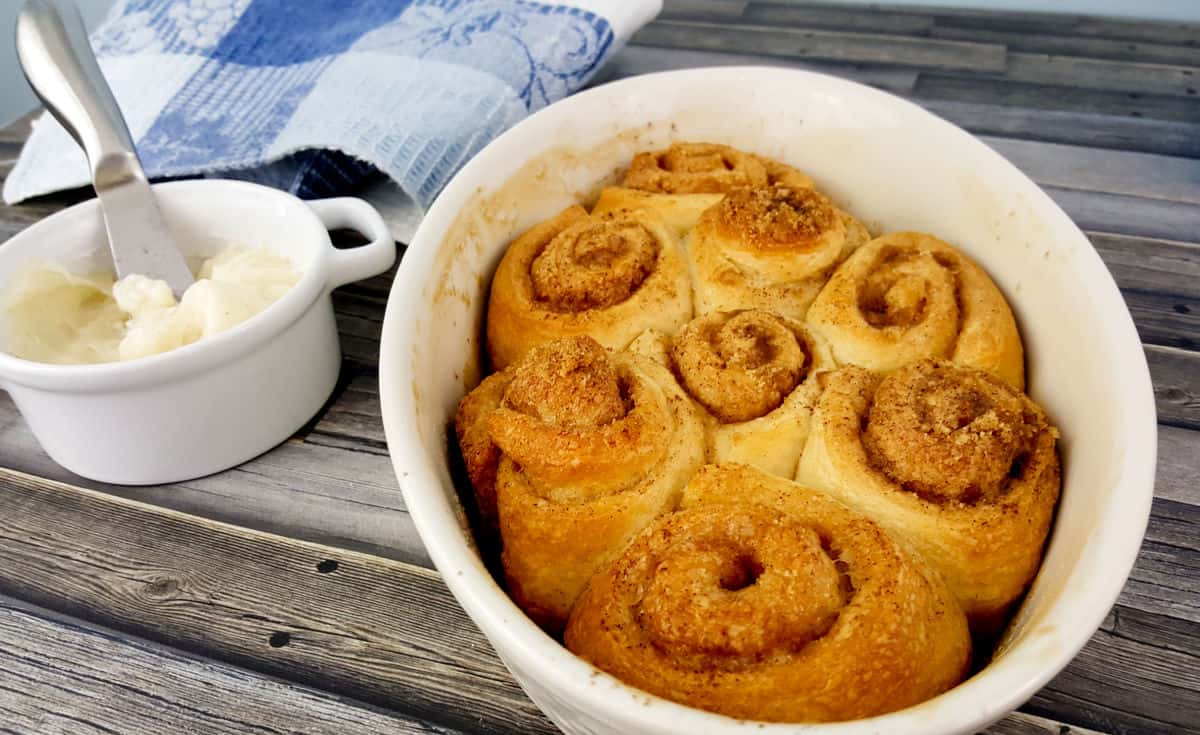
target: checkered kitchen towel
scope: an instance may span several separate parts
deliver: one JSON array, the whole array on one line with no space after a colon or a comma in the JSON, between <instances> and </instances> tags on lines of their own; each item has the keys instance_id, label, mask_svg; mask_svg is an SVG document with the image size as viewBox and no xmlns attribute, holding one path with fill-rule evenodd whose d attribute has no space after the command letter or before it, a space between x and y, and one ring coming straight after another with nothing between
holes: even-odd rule
<instances>
[{"instance_id":1,"label":"checkered kitchen towel","mask_svg":"<svg viewBox=\"0 0 1200 735\"><path fill-rule=\"evenodd\" d=\"M232 176L265 183L304 196L324 196L349 190L377 168L395 180L421 207L427 206L455 171L487 142L534 111L579 89L634 31L659 12L660 0L165 0L120 0L92 39L103 70L126 117L144 165L150 177ZM52 118L41 117L2 191L7 203L57 190L86 185L90 179L83 153Z\"/></svg>"}]
</instances>

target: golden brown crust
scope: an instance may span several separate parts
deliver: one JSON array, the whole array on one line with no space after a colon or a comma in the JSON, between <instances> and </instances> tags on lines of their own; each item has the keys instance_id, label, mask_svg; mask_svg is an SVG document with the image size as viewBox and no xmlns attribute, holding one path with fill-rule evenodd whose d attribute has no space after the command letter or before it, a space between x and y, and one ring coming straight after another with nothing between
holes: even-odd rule
<instances>
[{"instance_id":1,"label":"golden brown crust","mask_svg":"<svg viewBox=\"0 0 1200 735\"><path fill-rule=\"evenodd\" d=\"M799 170L781 163L723 145L699 142L678 142L664 150L635 154L622 185L625 187L663 194L723 193L739 187L760 187L778 184L799 188L812 186L811 180Z\"/></svg>"},{"instance_id":2,"label":"golden brown crust","mask_svg":"<svg viewBox=\"0 0 1200 735\"><path fill-rule=\"evenodd\" d=\"M821 390L816 376L835 367L827 346L799 323L759 309L730 312L716 312L693 319L674 339L655 333L643 334L628 348L670 367L686 391L705 413L709 446L708 461L744 463L779 476L792 477L807 437L811 413Z\"/></svg>"},{"instance_id":3,"label":"golden brown crust","mask_svg":"<svg viewBox=\"0 0 1200 735\"><path fill-rule=\"evenodd\" d=\"M535 348L507 371L511 376L499 406L487 417L488 435L500 451L495 483L505 574L514 600L537 622L552 631L560 630L575 599L594 572L655 517L674 508L683 485L703 460L704 437L700 418L666 369L644 358L622 353L610 356L600 344L588 337L558 340Z\"/></svg>"},{"instance_id":4,"label":"golden brown crust","mask_svg":"<svg viewBox=\"0 0 1200 735\"><path fill-rule=\"evenodd\" d=\"M801 321L815 297L838 264L870 237L862 224L834 206L825 196L812 189L777 186L730 191L719 203L705 211L688 239L687 248L692 267L697 314L746 308L762 308Z\"/></svg>"},{"instance_id":5,"label":"golden brown crust","mask_svg":"<svg viewBox=\"0 0 1200 735\"><path fill-rule=\"evenodd\" d=\"M695 226L703 212L717 203L722 199L723 194L661 194L623 187L606 187L601 193L592 210L594 216L617 213L627 213L639 210L650 211L664 222L681 239Z\"/></svg>"},{"instance_id":6,"label":"golden brown crust","mask_svg":"<svg viewBox=\"0 0 1200 735\"><path fill-rule=\"evenodd\" d=\"M653 525L591 583L572 613L564 638L569 649L622 680L671 700L734 717L786 722L850 720L898 710L941 693L961 680L970 659L970 642L964 618L941 582L872 522L818 492L741 465L712 465L702 468L688 485L679 509Z\"/></svg>"},{"instance_id":7,"label":"golden brown crust","mask_svg":"<svg viewBox=\"0 0 1200 735\"><path fill-rule=\"evenodd\" d=\"M814 301L807 317L811 328L829 341L839 363L859 365L877 371L888 371L922 358L947 359L991 372L1020 390L1024 387L1024 351L1013 315L1003 295L985 272L968 257L930 234L911 232L886 234L863 246L840 266Z\"/></svg>"},{"instance_id":8,"label":"golden brown crust","mask_svg":"<svg viewBox=\"0 0 1200 735\"><path fill-rule=\"evenodd\" d=\"M642 210L592 217L582 207L574 206L525 232L510 245L494 276L489 300L487 322L488 348L494 370L503 369L532 347L559 338L587 334L612 350L622 348L647 327L672 331L686 322L693 312L686 265L677 236L653 213Z\"/></svg>"},{"instance_id":9,"label":"golden brown crust","mask_svg":"<svg viewBox=\"0 0 1200 735\"><path fill-rule=\"evenodd\" d=\"M990 373L926 359L882 377L854 366L826 375L826 387L813 416L812 430L797 471L797 481L823 490L875 520L904 541L945 578L976 630L991 632L1036 573L1059 493L1060 473L1055 431L1039 406Z\"/></svg>"},{"instance_id":10,"label":"golden brown crust","mask_svg":"<svg viewBox=\"0 0 1200 735\"><path fill-rule=\"evenodd\" d=\"M494 534L498 529L495 482L501 451L492 441L488 431L488 418L500 406L503 395L511 378L511 373L501 372L487 377L461 400L454 416L454 426L468 477L474 492L476 504L487 531Z\"/></svg>"}]
</instances>

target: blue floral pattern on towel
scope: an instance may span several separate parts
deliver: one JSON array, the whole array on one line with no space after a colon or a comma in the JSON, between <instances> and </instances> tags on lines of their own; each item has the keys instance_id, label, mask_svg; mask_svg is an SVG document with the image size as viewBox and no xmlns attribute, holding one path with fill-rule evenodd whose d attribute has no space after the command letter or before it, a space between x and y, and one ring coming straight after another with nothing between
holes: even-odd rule
<instances>
[{"instance_id":1,"label":"blue floral pattern on towel","mask_svg":"<svg viewBox=\"0 0 1200 735\"><path fill-rule=\"evenodd\" d=\"M459 166L504 127L583 86L615 48L614 34L605 18L575 7L519 0L225 0L123 0L92 39L99 55L146 62L146 73L184 58L188 72L136 143L150 176L169 177L215 172L285 185L303 196L329 195L371 174L371 163L398 181L425 206ZM462 116L492 110L478 125L484 137L472 131L471 120L441 121L413 115L398 116L390 129L387 120L371 119L376 136L323 130L320 112L324 98L345 106L347 91L322 86L335 78L343 85L355 64L362 65L361 108L365 117L378 107L376 95L413 94L412 105L427 104L422 96L454 95ZM393 65L391 78L410 80L392 86L379 65ZM446 115L444 99L430 106ZM524 112L511 112L510 97Z\"/></svg>"}]
</instances>

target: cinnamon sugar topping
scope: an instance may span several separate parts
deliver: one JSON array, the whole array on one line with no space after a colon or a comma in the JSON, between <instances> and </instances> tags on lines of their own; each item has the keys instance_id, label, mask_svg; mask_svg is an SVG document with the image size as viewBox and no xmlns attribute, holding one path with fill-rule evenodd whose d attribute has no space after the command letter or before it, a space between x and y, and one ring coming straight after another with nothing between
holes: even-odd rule
<instances>
[{"instance_id":1,"label":"cinnamon sugar topping","mask_svg":"<svg viewBox=\"0 0 1200 735\"><path fill-rule=\"evenodd\" d=\"M805 249L814 246L824 233L834 226L836 218L835 210L827 198L813 189L778 187L741 189L730 192L720 203L719 218L723 227L751 247L760 250L782 250Z\"/></svg>"},{"instance_id":2,"label":"cinnamon sugar topping","mask_svg":"<svg viewBox=\"0 0 1200 735\"><path fill-rule=\"evenodd\" d=\"M574 312L613 306L631 297L655 268L659 246L654 236L638 222L618 220L588 220L569 227L553 238L533 261L531 268L531 278L535 298L556 310Z\"/></svg>"},{"instance_id":3,"label":"cinnamon sugar topping","mask_svg":"<svg viewBox=\"0 0 1200 735\"><path fill-rule=\"evenodd\" d=\"M1024 396L995 377L978 370L925 360L901 369L880 381L868 414L863 441L869 460L893 481L927 499L937 501L951 500L969 504L984 499L996 499L1022 470L1023 460L1032 450L1037 434L1050 429L1044 415Z\"/></svg>"},{"instance_id":4,"label":"cinnamon sugar topping","mask_svg":"<svg viewBox=\"0 0 1200 735\"><path fill-rule=\"evenodd\" d=\"M777 408L802 380L807 372L809 357L801 337L780 318L766 311L750 310L737 312L716 312L694 320L677 337L672 348L672 358L688 392L724 423L745 421L760 417Z\"/></svg>"}]
</instances>

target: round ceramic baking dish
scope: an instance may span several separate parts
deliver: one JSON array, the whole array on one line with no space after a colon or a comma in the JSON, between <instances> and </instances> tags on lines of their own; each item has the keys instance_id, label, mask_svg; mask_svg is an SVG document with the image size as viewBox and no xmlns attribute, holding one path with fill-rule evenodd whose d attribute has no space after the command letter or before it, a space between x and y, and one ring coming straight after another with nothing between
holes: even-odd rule
<instances>
[{"instance_id":1,"label":"round ceramic baking dish","mask_svg":"<svg viewBox=\"0 0 1200 735\"><path fill-rule=\"evenodd\" d=\"M316 413L334 389L340 364L340 352L330 293L336 287L386 271L395 261L395 243L378 212L361 200L345 198L306 202L274 189L238 181L200 180L157 184L153 188L171 230L187 256L208 257L231 244L272 250L288 259L301 276L297 284L263 312L226 331L172 351L130 361L90 365L53 365L19 359L3 352L4 316L0 308L0 389L6 389L46 452L64 468L91 479L121 484L152 484L180 481L226 469L259 454L286 439ZM112 270L102 215L94 199L54 214L22 232L0 247L0 289L10 283L33 258L54 261L79 274ZM334 250L329 229L353 228L372 240L359 248Z\"/></svg>"},{"instance_id":2,"label":"round ceramic baking dish","mask_svg":"<svg viewBox=\"0 0 1200 735\"><path fill-rule=\"evenodd\" d=\"M1140 342L1117 287L1088 240L1048 196L1007 161L966 132L897 97L854 83L807 72L766 68L723 68L653 74L606 85L550 106L498 138L464 168L433 205L406 254L393 288L383 329L381 391L388 444L409 511L443 579L533 700L568 733L746 733L745 723L667 702L624 685L577 658L528 620L485 570L468 532L447 461L447 428L457 401L478 378L481 329L489 279L506 246L518 232L610 184L636 151L665 147L673 139L722 142L782 160L809 173L821 188L876 231L927 230L961 247L987 269L1012 303L1025 341L1031 391L1063 433L1064 492L1042 569L989 666L953 690L910 709L866 720L814 726L767 725L753 732L836 735L913 732L940 734L975 732L1022 704L1070 661L1097 628L1122 588L1143 537L1152 497L1157 441L1152 387Z\"/></svg>"}]
</instances>

